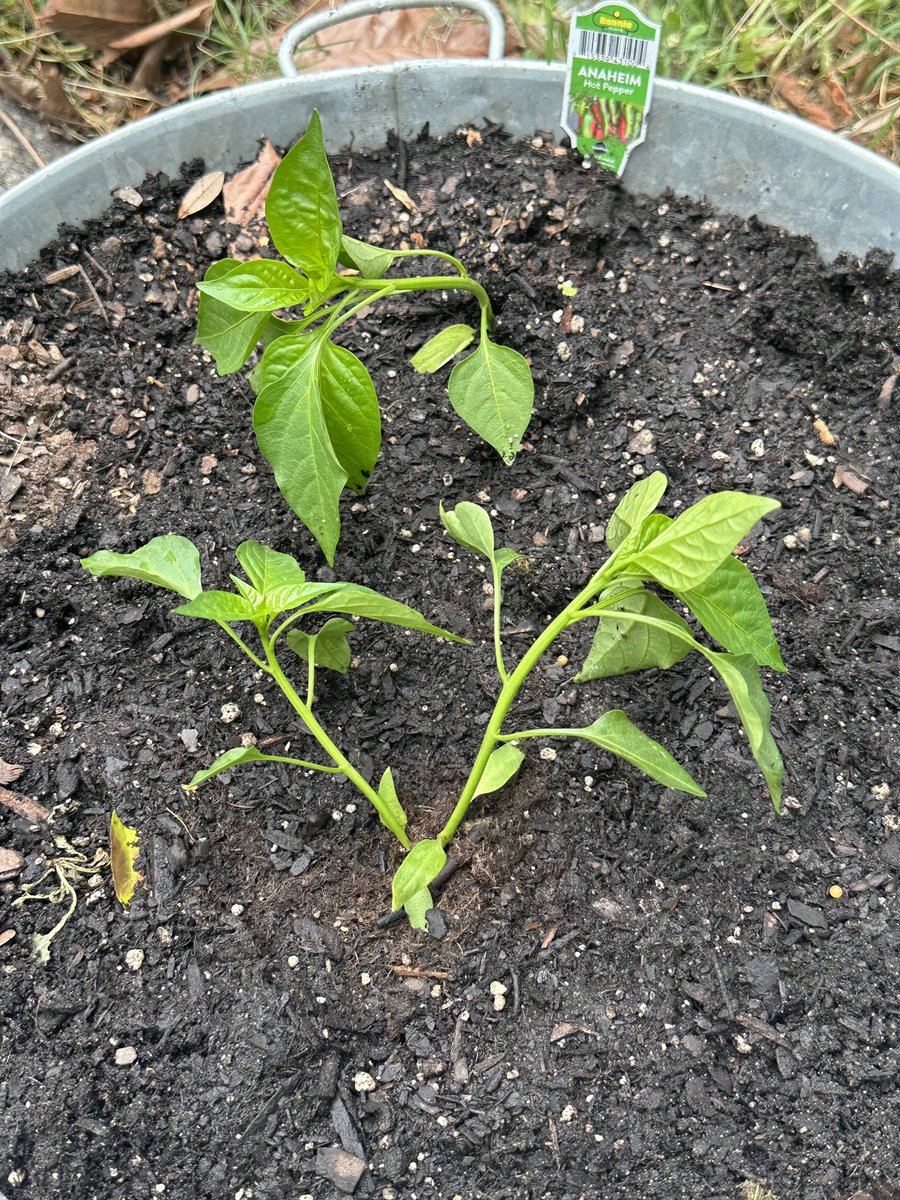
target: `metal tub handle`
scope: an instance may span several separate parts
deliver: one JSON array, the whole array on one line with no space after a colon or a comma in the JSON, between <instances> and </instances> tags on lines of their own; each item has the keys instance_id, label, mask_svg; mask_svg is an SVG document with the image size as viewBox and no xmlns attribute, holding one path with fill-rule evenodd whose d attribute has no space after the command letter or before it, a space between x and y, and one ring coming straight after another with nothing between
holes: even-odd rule
<instances>
[{"instance_id":1,"label":"metal tub handle","mask_svg":"<svg viewBox=\"0 0 900 1200\"><path fill-rule=\"evenodd\" d=\"M286 31L280 44L278 58L282 76L295 77L300 74L294 62L294 53L300 43L317 32L355 18L389 11L414 8L445 7L466 9L481 15L488 25L489 35L488 60L502 60L505 53L505 28L503 18L498 8L489 0L451 0L447 5L437 0L353 0L336 9L315 13L298 21Z\"/></svg>"}]
</instances>

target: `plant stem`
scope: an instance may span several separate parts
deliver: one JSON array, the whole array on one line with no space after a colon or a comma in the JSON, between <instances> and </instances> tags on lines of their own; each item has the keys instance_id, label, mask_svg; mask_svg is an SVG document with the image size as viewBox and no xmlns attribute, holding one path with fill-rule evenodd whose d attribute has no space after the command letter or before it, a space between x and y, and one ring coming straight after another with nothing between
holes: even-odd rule
<instances>
[{"instance_id":1,"label":"plant stem","mask_svg":"<svg viewBox=\"0 0 900 1200\"><path fill-rule=\"evenodd\" d=\"M502 572L498 567L496 563L492 558L493 589L494 593L493 612L493 633L496 664L501 684L505 684L509 678L505 665L501 639Z\"/></svg>"},{"instance_id":2,"label":"plant stem","mask_svg":"<svg viewBox=\"0 0 900 1200\"><path fill-rule=\"evenodd\" d=\"M430 249L413 249L409 250L393 251L395 258L408 257L434 257L447 262L454 266L458 271L461 278L469 278L468 272L460 261L450 254Z\"/></svg>"},{"instance_id":3,"label":"plant stem","mask_svg":"<svg viewBox=\"0 0 900 1200\"><path fill-rule=\"evenodd\" d=\"M360 278L354 279L354 286L359 289L377 289L385 296L401 292L453 289L467 291L477 298L482 310L483 317L489 330L493 328L494 320L493 312L488 294L482 286L470 278L457 278L446 276L428 276L393 280L367 280Z\"/></svg>"},{"instance_id":4,"label":"plant stem","mask_svg":"<svg viewBox=\"0 0 900 1200\"><path fill-rule=\"evenodd\" d=\"M490 757L501 734L502 724L513 702L528 676L539 660L561 633L577 618L579 610L589 602L603 585L603 578L607 575L614 560L614 555L591 579L586 586L560 613L535 640L503 684L470 774L458 801L448 821L438 837L442 846L446 847L464 818L477 789Z\"/></svg>"},{"instance_id":5,"label":"plant stem","mask_svg":"<svg viewBox=\"0 0 900 1200\"><path fill-rule=\"evenodd\" d=\"M406 849L410 848L410 841L404 830L386 812L378 794L335 744L318 721L309 706L301 699L284 673L275 654L272 641L261 632L263 647L266 655L268 672L281 689L290 704L312 735L319 743L339 769L374 806L384 824L391 830Z\"/></svg>"}]
</instances>

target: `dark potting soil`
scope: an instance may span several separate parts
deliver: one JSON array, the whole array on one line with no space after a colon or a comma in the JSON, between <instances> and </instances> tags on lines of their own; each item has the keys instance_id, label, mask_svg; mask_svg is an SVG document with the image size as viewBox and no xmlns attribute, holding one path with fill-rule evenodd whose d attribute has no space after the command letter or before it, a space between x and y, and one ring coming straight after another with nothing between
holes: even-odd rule
<instances>
[{"instance_id":1,"label":"dark potting soil","mask_svg":"<svg viewBox=\"0 0 900 1200\"><path fill-rule=\"evenodd\" d=\"M251 435L249 386L240 375L221 380L193 340L197 278L236 235L239 253L253 252L250 238L224 226L220 210L178 221L186 181L151 180L87 231L66 234L28 272L2 283L0 373L5 441L0 568L4 656L0 757L25 769L0 792L2 895L7 904L56 857L103 849L111 808L140 830L146 887L123 912L104 869L77 877L77 907L43 967L30 958L32 932L48 932L66 906L32 901L0 919L2 1181L8 1197L326 1200L349 1193L380 1198L744 1199L758 1181L782 1200L887 1200L900 1194L897 876L900 865L896 494L900 297L882 258L822 265L809 243L678 200L632 198L548 145L427 140L335 163L348 232L456 252L487 286L498 311L498 337L532 358L537 408L522 452L509 470L454 417L440 376L414 375L407 357L444 323L472 318L467 303L429 294L362 316L347 337L377 378L386 444L366 497L345 499L336 575L380 588L473 640L466 648L370 624L354 637L357 667L319 683L319 716L370 778L391 764L416 831L434 832L458 793L495 695L489 599L480 565L442 534L437 503L472 498L492 507L500 539L528 556L509 584L504 643L512 657L602 561L604 521L638 476L660 468L671 478L667 512L726 487L765 493L783 502L744 547L769 602L790 674L765 678L788 771L786 816L776 818L722 688L693 657L667 672L575 688L571 679L591 634L566 637L538 669L515 710L528 723L585 724L617 704L676 754L710 791L706 802L668 791L584 744L533 745L517 781L473 811L453 849L458 866L440 896L441 940L382 924L396 854L386 833L348 784L271 767L244 769L186 796L179 785L244 734L283 753L296 729L286 705L208 625L172 616L170 596L140 583L91 580L77 560L97 548L129 550L166 531L198 540L208 585L227 581L236 543L253 536L296 554L314 576L332 575L279 496ZM408 190L418 209L411 214L386 191L384 178ZM54 811L49 824L26 798Z\"/></svg>"}]
</instances>

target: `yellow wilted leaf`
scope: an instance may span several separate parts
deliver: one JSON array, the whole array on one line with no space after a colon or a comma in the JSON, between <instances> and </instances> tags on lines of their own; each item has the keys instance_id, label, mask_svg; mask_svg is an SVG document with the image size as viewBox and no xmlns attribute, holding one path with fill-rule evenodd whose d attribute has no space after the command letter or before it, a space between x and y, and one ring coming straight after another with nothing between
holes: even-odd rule
<instances>
[{"instance_id":1,"label":"yellow wilted leaf","mask_svg":"<svg viewBox=\"0 0 900 1200\"><path fill-rule=\"evenodd\" d=\"M139 853L139 842L137 830L124 824L113 810L110 822L110 862L116 896L123 906L127 906L132 900L136 886L144 877L133 868Z\"/></svg>"}]
</instances>

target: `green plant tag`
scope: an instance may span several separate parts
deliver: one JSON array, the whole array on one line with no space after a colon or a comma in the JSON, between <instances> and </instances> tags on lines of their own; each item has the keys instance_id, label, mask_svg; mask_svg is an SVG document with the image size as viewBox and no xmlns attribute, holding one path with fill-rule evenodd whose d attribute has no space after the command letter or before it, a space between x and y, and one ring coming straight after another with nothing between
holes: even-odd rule
<instances>
[{"instance_id":1,"label":"green plant tag","mask_svg":"<svg viewBox=\"0 0 900 1200\"><path fill-rule=\"evenodd\" d=\"M577 149L585 159L594 159L603 169L621 176L632 148L645 140L646 117L650 106L657 61L661 26L650 20L636 7L624 4L606 4L573 17L571 22L565 87L561 123Z\"/></svg>"}]
</instances>

